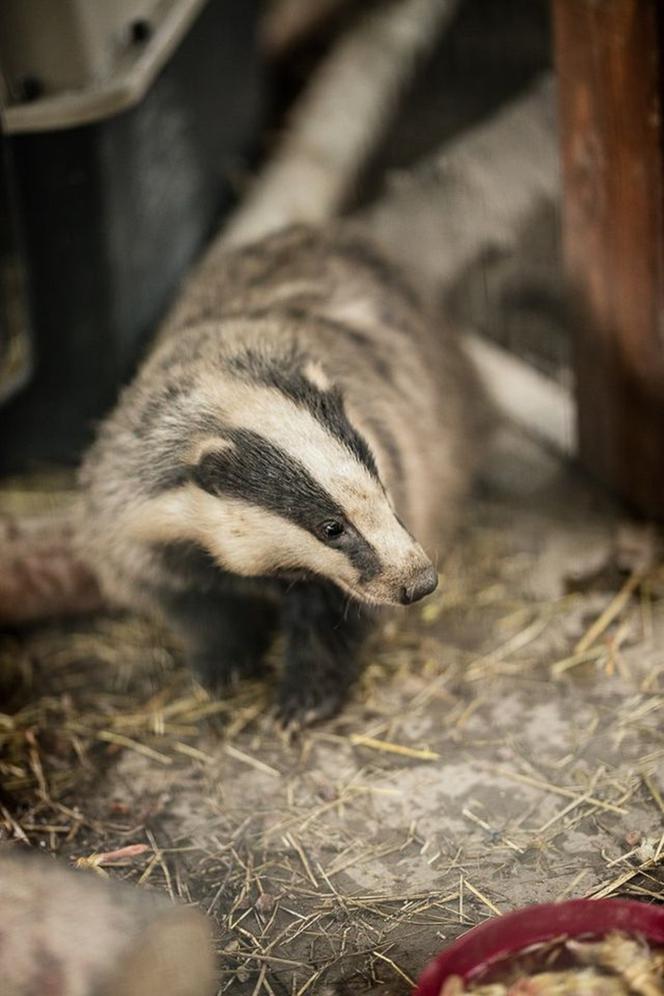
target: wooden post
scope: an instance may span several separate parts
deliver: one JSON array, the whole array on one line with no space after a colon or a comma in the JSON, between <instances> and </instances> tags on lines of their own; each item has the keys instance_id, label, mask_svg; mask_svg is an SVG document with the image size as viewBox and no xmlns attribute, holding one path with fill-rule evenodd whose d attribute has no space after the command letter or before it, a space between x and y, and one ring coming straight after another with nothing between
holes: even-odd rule
<instances>
[{"instance_id":1,"label":"wooden post","mask_svg":"<svg viewBox=\"0 0 664 996\"><path fill-rule=\"evenodd\" d=\"M659 0L553 0L554 43L558 78L564 198L563 219L567 275L576 301L576 367L580 457L584 466L644 515L664 519L664 271L662 74L664 67L664 9Z\"/></svg>"}]
</instances>

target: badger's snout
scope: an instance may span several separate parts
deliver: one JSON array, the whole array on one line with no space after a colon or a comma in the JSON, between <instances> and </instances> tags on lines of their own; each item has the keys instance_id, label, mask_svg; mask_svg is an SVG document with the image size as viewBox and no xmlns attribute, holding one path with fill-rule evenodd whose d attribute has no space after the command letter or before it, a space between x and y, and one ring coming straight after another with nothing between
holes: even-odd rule
<instances>
[{"instance_id":1,"label":"badger's snout","mask_svg":"<svg viewBox=\"0 0 664 996\"><path fill-rule=\"evenodd\" d=\"M374 521L362 530L371 546L373 560L371 570L351 584L357 597L371 603L385 605L411 605L433 592L438 584L437 571L426 553L386 502L384 507L377 506L378 510L384 513L380 518L376 513L376 505L372 509Z\"/></svg>"},{"instance_id":2,"label":"badger's snout","mask_svg":"<svg viewBox=\"0 0 664 996\"><path fill-rule=\"evenodd\" d=\"M406 557L399 563L393 559L390 565L378 571L375 576L363 584L357 586L356 592L358 597L375 604L408 606L422 599L433 592L438 587L438 573L422 549L411 541L411 547Z\"/></svg>"},{"instance_id":3,"label":"badger's snout","mask_svg":"<svg viewBox=\"0 0 664 996\"><path fill-rule=\"evenodd\" d=\"M413 579L401 587L400 592L400 600L402 604L409 605L420 600L431 593L437 588L438 582L438 575L432 564L428 566L418 572Z\"/></svg>"}]
</instances>

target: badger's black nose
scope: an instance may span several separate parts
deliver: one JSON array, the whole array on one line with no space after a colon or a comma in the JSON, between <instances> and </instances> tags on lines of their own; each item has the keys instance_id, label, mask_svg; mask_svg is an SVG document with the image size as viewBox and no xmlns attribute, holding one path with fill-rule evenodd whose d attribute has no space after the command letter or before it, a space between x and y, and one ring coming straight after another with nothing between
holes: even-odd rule
<instances>
[{"instance_id":1,"label":"badger's black nose","mask_svg":"<svg viewBox=\"0 0 664 996\"><path fill-rule=\"evenodd\" d=\"M436 571L431 565L418 574L411 583L402 587L401 592L401 600L402 604L407 605L411 604L421 599L435 590L438 584L438 576Z\"/></svg>"}]
</instances>

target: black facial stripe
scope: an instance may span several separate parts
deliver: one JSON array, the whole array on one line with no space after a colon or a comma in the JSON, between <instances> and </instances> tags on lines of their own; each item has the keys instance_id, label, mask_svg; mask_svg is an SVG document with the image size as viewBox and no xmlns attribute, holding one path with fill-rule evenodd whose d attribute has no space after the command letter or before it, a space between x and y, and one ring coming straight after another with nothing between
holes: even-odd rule
<instances>
[{"instance_id":1,"label":"black facial stripe","mask_svg":"<svg viewBox=\"0 0 664 996\"><path fill-rule=\"evenodd\" d=\"M179 458L183 440L183 425L191 435L212 436L219 433L221 427L219 417L200 408L192 418L184 401L192 388L192 379L184 377L177 382L168 382L159 391L151 392L133 414L130 430L135 438L144 442L144 452L150 454L150 458L139 469L141 480L150 494L155 495L178 486L188 479L188 471Z\"/></svg>"},{"instance_id":2,"label":"black facial stripe","mask_svg":"<svg viewBox=\"0 0 664 996\"><path fill-rule=\"evenodd\" d=\"M374 548L360 533L352 529L351 541L353 545L348 547L340 546L335 547L342 550L359 573L359 580L363 583L370 581L381 573L381 564Z\"/></svg>"},{"instance_id":3,"label":"black facial stripe","mask_svg":"<svg viewBox=\"0 0 664 996\"><path fill-rule=\"evenodd\" d=\"M210 493L239 499L264 508L311 532L325 519L339 519L347 523L343 510L326 491L319 485L302 464L258 434L244 429L226 430L224 438L232 442L234 446L207 453L194 470L194 478L199 485ZM334 547L345 554L365 581L380 572L380 561L373 547L348 523L346 540Z\"/></svg>"},{"instance_id":4,"label":"black facial stripe","mask_svg":"<svg viewBox=\"0 0 664 996\"><path fill-rule=\"evenodd\" d=\"M395 480L401 483L405 480L405 475L403 461L400 449L392 433L386 423L378 419L371 418L367 423L368 426L375 435L377 440L391 464L394 474Z\"/></svg>"},{"instance_id":5,"label":"black facial stripe","mask_svg":"<svg viewBox=\"0 0 664 996\"><path fill-rule=\"evenodd\" d=\"M352 425L345 414L342 395L338 388L322 390L305 377L302 369L308 358L300 354L295 345L291 350L278 359L273 356L268 358L250 350L233 358L228 365L236 372L247 375L254 381L276 389L300 407L304 408L332 435L347 448L364 467L378 480L378 474L374 458L367 443Z\"/></svg>"},{"instance_id":6,"label":"black facial stripe","mask_svg":"<svg viewBox=\"0 0 664 996\"><path fill-rule=\"evenodd\" d=\"M242 499L303 525L308 526L327 518L343 517L343 511L298 461L257 433L243 429L225 430L224 437L235 445L205 455L199 465L199 482L208 491Z\"/></svg>"}]
</instances>

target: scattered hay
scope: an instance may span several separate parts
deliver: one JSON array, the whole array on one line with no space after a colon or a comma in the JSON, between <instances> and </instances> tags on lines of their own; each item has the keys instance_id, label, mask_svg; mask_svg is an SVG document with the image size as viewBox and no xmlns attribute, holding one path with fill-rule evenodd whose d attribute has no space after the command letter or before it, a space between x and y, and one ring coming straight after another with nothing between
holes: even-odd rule
<instances>
[{"instance_id":1,"label":"scattered hay","mask_svg":"<svg viewBox=\"0 0 664 996\"><path fill-rule=\"evenodd\" d=\"M506 512L488 506L447 560L443 590L409 627L389 626L373 649L354 702L340 717L289 742L270 717L272 682L245 684L223 701L213 700L195 684L166 633L139 619L118 615L37 627L0 638L0 681L4 692L0 726L0 827L4 837L59 853L64 859L195 902L217 922L221 992L295 994L319 991L323 982L351 978L354 992L368 992L385 983L403 994L434 951L474 923L527 902L580 895L662 899L664 754L661 720L664 700L664 567L656 561L638 576L628 565L612 576L616 585L534 598L527 587L534 554L505 532ZM25 496L31 511L67 504L68 488L50 489L39 507L39 487L7 488L0 501L19 509ZM527 724L559 700L562 728L548 731Z\"/></svg>"}]
</instances>

